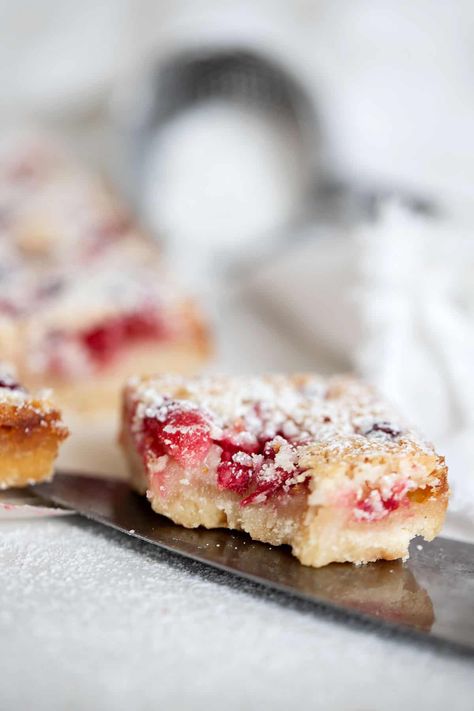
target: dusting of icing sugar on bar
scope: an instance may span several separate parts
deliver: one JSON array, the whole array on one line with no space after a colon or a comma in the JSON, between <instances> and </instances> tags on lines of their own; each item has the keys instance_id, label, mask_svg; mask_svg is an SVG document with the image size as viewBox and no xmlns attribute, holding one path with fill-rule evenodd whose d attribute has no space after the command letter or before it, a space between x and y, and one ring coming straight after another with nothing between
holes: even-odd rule
<instances>
[{"instance_id":1,"label":"dusting of icing sugar on bar","mask_svg":"<svg viewBox=\"0 0 474 711\"><path fill-rule=\"evenodd\" d=\"M354 378L339 376L324 378L314 375L243 377L211 376L196 378L166 375L131 379L125 389L121 442L128 459L134 488L147 495L154 510L185 526L227 527L247 531L254 539L278 545L288 543L302 563L317 566L334 561L363 561L406 557L410 539L419 534L430 540L442 526L449 492L444 460L368 386Z\"/></svg>"},{"instance_id":2,"label":"dusting of icing sugar on bar","mask_svg":"<svg viewBox=\"0 0 474 711\"><path fill-rule=\"evenodd\" d=\"M135 403L131 427L152 469L154 458L158 460L159 471L163 470L168 457L175 457L183 466L203 464L210 451L217 448L220 454L217 470L217 484L222 489L229 489L241 495L241 506L262 503L306 483L311 467L304 462L315 452L332 459L356 455L359 460L359 469L354 469L353 478L358 481L365 478L363 457L387 453L401 457L415 451L432 453L431 447L414 432L401 424L399 418L364 384L349 378L324 379L316 376L268 376L261 378L203 378L183 380L178 376L164 376L156 380L130 381ZM418 485L409 478L415 469L403 473L403 479L388 486L387 475L382 481L382 490L359 486L353 505L355 517L360 520L379 519L404 502L408 493ZM375 471L372 467L364 481L372 479ZM434 475L429 484L437 483Z\"/></svg>"},{"instance_id":3,"label":"dusting of icing sugar on bar","mask_svg":"<svg viewBox=\"0 0 474 711\"><path fill-rule=\"evenodd\" d=\"M272 374L262 378L241 377L183 378L171 375L158 378L154 384L153 378L142 381L131 379L129 384L135 388L135 396L139 404L134 425L139 428L139 419L145 414L152 415L155 407L160 409L161 417L165 416L167 406L165 395L170 401L178 391L178 399L182 407L197 407L210 418L213 426L221 431L233 423L240 421L243 426L237 436L243 439L259 436L274 437L279 430L286 439L301 442L310 440L336 452L340 449L345 451L352 446L373 451L380 448L407 449L417 448L432 452L432 446L413 429L402 423L398 415L366 385L349 377L322 378L317 376L296 376L292 379Z\"/></svg>"}]
</instances>

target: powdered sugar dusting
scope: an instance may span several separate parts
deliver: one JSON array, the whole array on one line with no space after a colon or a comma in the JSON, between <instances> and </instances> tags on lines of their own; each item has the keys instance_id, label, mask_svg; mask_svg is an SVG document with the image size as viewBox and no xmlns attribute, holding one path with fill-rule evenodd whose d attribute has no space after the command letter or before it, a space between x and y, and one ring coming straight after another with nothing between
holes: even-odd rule
<instances>
[{"instance_id":1,"label":"powdered sugar dusting","mask_svg":"<svg viewBox=\"0 0 474 711\"><path fill-rule=\"evenodd\" d=\"M367 385L353 378L342 376L324 378L314 375L246 377L233 377L217 376L186 379L175 374L141 380L130 380L130 387L138 404L134 424L135 429L139 429L142 416L155 413L165 418L169 405L167 401L178 401L181 408L198 408L206 414L213 429L213 437L219 437L230 427L237 430L235 437L239 443L251 442L258 438L273 439L279 434L281 441L318 444L335 455L349 452L353 449L359 452L396 451L401 453L415 449L433 453L433 447L420 437L418 433L401 421L400 417ZM287 468L293 456L287 446L278 452L279 461Z\"/></svg>"},{"instance_id":2,"label":"powdered sugar dusting","mask_svg":"<svg viewBox=\"0 0 474 711\"><path fill-rule=\"evenodd\" d=\"M355 506L359 520L377 520L401 504L408 491L406 483L413 475L424 481L423 485L437 485L434 476L422 466L418 471L410 458L413 454L435 455L432 447L400 421L399 417L366 385L350 377L334 377L326 379L313 375L246 377L206 377L186 379L179 376L170 375L140 380L134 378L127 388L131 417L129 425L147 466L149 451L153 451L153 459L167 452L185 466L188 462L209 471L206 458L212 445L217 453L217 484L219 488L233 491L242 496L241 505L263 504L277 495L293 492L298 485L306 483L314 466L314 455L325 463L356 460L358 480L346 483L354 492L350 504ZM370 465L370 457L397 460L393 482L376 464ZM324 500L337 500L338 490L329 488L322 490Z\"/></svg>"}]
</instances>

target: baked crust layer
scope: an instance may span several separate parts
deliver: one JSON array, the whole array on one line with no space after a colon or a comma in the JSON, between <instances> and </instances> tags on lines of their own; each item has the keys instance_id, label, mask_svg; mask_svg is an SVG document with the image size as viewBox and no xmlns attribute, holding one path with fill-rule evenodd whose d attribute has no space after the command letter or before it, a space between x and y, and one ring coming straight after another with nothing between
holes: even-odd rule
<instances>
[{"instance_id":1,"label":"baked crust layer","mask_svg":"<svg viewBox=\"0 0 474 711\"><path fill-rule=\"evenodd\" d=\"M418 534L431 541L442 528L448 499L447 471L443 459L416 432L406 427L370 388L351 378L340 377L324 379L306 374L291 377L277 376L250 379L228 378L189 379L167 376L131 380L124 393L121 441L130 469L132 485L142 493L146 493L153 509L185 527L224 527L246 531L255 539L275 545L288 544L301 563L318 567L333 562L363 563L380 559L407 558L409 541Z\"/></svg>"}]
</instances>

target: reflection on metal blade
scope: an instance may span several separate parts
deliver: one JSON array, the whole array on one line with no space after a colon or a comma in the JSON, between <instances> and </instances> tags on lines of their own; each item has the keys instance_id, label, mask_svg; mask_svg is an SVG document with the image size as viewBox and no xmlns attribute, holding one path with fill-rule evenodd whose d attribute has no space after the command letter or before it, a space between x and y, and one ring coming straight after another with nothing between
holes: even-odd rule
<instances>
[{"instance_id":1,"label":"reflection on metal blade","mask_svg":"<svg viewBox=\"0 0 474 711\"><path fill-rule=\"evenodd\" d=\"M223 530L185 529L154 513L145 499L133 493L125 483L80 475L60 474L50 483L36 486L34 491L46 499L62 506L68 507L89 518L176 553L297 597L397 628L412 635L450 644L457 649L474 653L474 546L441 538L431 543L413 543L409 563L383 561L358 567L348 564L334 564L318 569L302 566L285 547L276 548L253 541L244 534Z\"/></svg>"}]
</instances>

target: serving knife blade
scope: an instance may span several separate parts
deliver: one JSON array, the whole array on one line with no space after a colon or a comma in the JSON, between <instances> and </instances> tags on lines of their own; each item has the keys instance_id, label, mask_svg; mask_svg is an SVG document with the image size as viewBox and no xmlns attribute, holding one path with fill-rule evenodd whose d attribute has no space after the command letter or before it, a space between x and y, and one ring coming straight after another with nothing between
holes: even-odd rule
<instances>
[{"instance_id":1,"label":"serving knife blade","mask_svg":"<svg viewBox=\"0 0 474 711\"><path fill-rule=\"evenodd\" d=\"M125 482L77 474L56 474L54 481L34 487L34 491L43 499L73 510L83 516L179 555L192 559L281 592L354 617L362 618L399 631L406 635L445 645L454 650L474 655L474 545L442 538L429 543L417 541L412 542L409 562L381 561L362 566L335 563L319 569L302 566L285 547L273 547L251 540L246 534L224 530L186 529L153 512L146 499L136 495Z\"/></svg>"}]
</instances>

